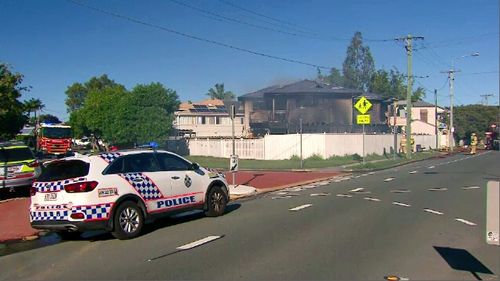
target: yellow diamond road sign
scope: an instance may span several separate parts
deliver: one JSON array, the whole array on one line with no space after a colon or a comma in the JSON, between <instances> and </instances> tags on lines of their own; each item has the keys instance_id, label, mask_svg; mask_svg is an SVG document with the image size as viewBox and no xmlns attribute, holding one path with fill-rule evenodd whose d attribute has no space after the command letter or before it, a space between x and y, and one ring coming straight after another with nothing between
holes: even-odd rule
<instances>
[{"instance_id":1,"label":"yellow diamond road sign","mask_svg":"<svg viewBox=\"0 0 500 281\"><path fill-rule=\"evenodd\" d=\"M365 114L372 106L371 102L367 99L365 99L367 98L363 96L357 101L354 106L361 114Z\"/></svg>"},{"instance_id":2,"label":"yellow diamond road sign","mask_svg":"<svg viewBox=\"0 0 500 281\"><path fill-rule=\"evenodd\" d=\"M366 124L370 124L371 122L371 120L370 115L357 115L357 124L359 125Z\"/></svg>"}]
</instances>

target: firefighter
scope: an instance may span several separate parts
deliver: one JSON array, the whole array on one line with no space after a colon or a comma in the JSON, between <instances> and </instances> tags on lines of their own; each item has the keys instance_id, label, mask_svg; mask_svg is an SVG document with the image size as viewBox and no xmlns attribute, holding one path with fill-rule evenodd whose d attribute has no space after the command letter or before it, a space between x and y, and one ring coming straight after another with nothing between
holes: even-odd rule
<instances>
[{"instance_id":1,"label":"firefighter","mask_svg":"<svg viewBox=\"0 0 500 281\"><path fill-rule=\"evenodd\" d=\"M471 137L470 146L471 144L471 149L470 154L472 155L476 154L476 148L478 143L478 139L475 133L472 133Z\"/></svg>"}]
</instances>

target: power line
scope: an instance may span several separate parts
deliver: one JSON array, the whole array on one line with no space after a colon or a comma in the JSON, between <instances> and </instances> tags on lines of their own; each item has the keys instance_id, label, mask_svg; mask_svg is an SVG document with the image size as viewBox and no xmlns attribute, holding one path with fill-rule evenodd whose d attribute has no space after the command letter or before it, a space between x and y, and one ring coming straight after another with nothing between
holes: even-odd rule
<instances>
[{"instance_id":1,"label":"power line","mask_svg":"<svg viewBox=\"0 0 500 281\"><path fill-rule=\"evenodd\" d=\"M473 36L459 38L448 40L437 41L433 43L426 44L426 45L419 48L417 49L429 49L440 48L444 47L461 45L468 42L473 41L472 43L478 42L476 41L478 40L476 39L484 37L492 38L496 37L491 35L497 35L498 37L499 32L489 32L491 33L486 33Z\"/></svg>"},{"instance_id":2,"label":"power line","mask_svg":"<svg viewBox=\"0 0 500 281\"><path fill-rule=\"evenodd\" d=\"M270 31L288 35L313 39L320 39L322 38L307 36L309 35L295 33L281 30L268 27L251 23L237 19L232 18L213 12L200 8L196 7L180 1L174 0L169 0L172 2L204 14L214 16L219 18L215 20L224 21L228 21L252 27Z\"/></svg>"},{"instance_id":3,"label":"power line","mask_svg":"<svg viewBox=\"0 0 500 281\"><path fill-rule=\"evenodd\" d=\"M318 39L324 39L336 41L345 41L349 42L351 39L347 38L343 38L326 36L322 35L311 29L291 22L286 21L273 17L268 16L249 9L235 4L231 2L224 0L217 0L224 4L232 7L246 12L278 23L290 26L286 28L293 27L294 30L303 33L309 34L313 36ZM363 41L370 42L386 42L393 41L393 39L377 39L363 38ZM270 21L264 21L268 23ZM276 24L270 23L274 25Z\"/></svg>"},{"instance_id":4,"label":"power line","mask_svg":"<svg viewBox=\"0 0 500 281\"><path fill-rule=\"evenodd\" d=\"M271 55L232 45L213 40L200 37L182 32L169 28L155 24L149 23L139 19L123 15L113 12L92 6L85 4L75 0L66 0L66 1L85 8L91 10L107 15L131 22L160 30L199 41L243 52L277 60L309 66L316 68L325 69L330 69L333 67L329 67L287 58Z\"/></svg>"},{"instance_id":5,"label":"power line","mask_svg":"<svg viewBox=\"0 0 500 281\"><path fill-rule=\"evenodd\" d=\"M475 75L486 74L490 74L499 73L499 71L484 71L482 72L465 73L461 73L460 75Z\"/></svg>"}]
</instances>

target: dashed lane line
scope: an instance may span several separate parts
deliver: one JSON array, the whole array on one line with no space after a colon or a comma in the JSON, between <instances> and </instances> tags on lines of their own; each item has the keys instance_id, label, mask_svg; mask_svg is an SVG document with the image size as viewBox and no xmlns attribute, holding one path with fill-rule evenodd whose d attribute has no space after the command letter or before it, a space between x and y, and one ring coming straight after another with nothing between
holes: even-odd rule
<instances>
[{"instance_id":1,"label":"dashed lane line","mask_svg":"<svg viewBox=\"0 0 500 281\"><path fill-rule=\"evenodd\" d=\"M416 174L419 172L416 170L409 172L409 174Z\"/></svg>"},{"instance_id":2,"label":"dashed lane line","mask_svg":"<svg viewBox=\"0 0 500 281\"><path fill-rule=\"evenodd\" d=\"M411 207L411 205L409 204L399 202L395 201L391 203L393 204L393 205L405 207Z\"/></svg>"},{"instance_id":3,"label":"dashed lane line","mask_svg":"<svg viewBox=\"0 0 500 281\"><path fill-rule=\"evenodd\" d=\"M476 226L476 224L467 220L459 218L455 218L455 221L461 222L467 225L472 226Z\"/></svg>"},{"instance_id":4,"label":"dashed lane line","mask_svg":"<svg viewBox=\"0 0 500 281\"><path fill-rule=\"evenodd\" d=\"M445 188L432 188L428 189L428 191L446 191L449 189Z\"/></svg>"},{"instance_id":5,"label":"dashed lane line","mask_svg":"<svg viewBox=\"0 0 500 281\"><path fill-rule=\"evenodd\" d=\"M381 200L377 198L371 197L364 197L364 201L365 200L376 202L380 202Z\"/></svg>"},{"instance_id":6,"label":"dashed lane line","mask_svg":"<svg viewBox=\"0 0 500 281\"><path fill-rule=\"evenodd\" d=\"M396 189L394 190L389 191L392 193L407 193L411 192L410 190L406 189Z\"/></svg>"},{"instance_id":7,"label":"dashed lane line","mask_svg":"<svg viewBox=\"0 0 500 281\"><path fill-rule=\"evenodd\" d=\"M480 187L478 186L469 186L467 187L462 187L463 190L467 190L480 189Z\"/></svg>"},{"instance_id":8,"label":"dashed lane line","mask_svg":"<svg viewBox=\"0 0 500 281\"><path fill-rule=\"evenodd\" d=\"M434 169L436 167L434 166L430 166L426 168L430 169Z\"/></svg>"},{"instance_id":9,"label":"dashed lane line","mask_svg":"<svg viewBox=\"0 0 500 281\"><path fill-rule=\"evenodd\" d=\"M176 248L178 250L188 250L202 245L213 241L219 239L223 237L224 236L209 236L202 239L192 242Z\"/></svg>"},{"instance_id":10,"label":"dashed lane line","mask_svg":"<svg viewBox=\"0 0 500 281\"><path fill-rule=\"evenodd\" d=\"M350 192L360 192L364 190L364 188L356 188L354 189L348 191Z\"/></svg>"},{"instance_id":11,"label":"dashed lane line","mask_svg":"<svg viewBox=\"0 0 500 281\"><path fill-rule=\"evenodd\" d=\"M352 198L353 196L349 194L338 194L335 196L339 197L344 198Z\"/></svg>"},{"instance_id":12,"label":"dashed lane line","mask_svg":"<svg viewBox=\"0 0 500 281\"><path fill-rule=\"evenodd\" d=\"M442 215L445 214L439 211L433 210L428 208L424 208L423 211L426 212L433 214L440 215Z\"/></svg>"},{"instance_id":13,"label":"dashed lane line","mask_svg":"<svg viewBox=\"0 0 500 281\"><path fill-rule=\"evenodd\" d=\"M328 196L331 194L329 193L313 193L309 195L312 197L321 196Z\"/></svg>"},{"instance_id":14,"label":"dashed lane line","mask_svg":"<svg viewBox=\"0 0 500 281\"><path fill-rule=\"evenodd\" d=\"M312 206L312 204L305 204L300 206L299 206L289 209L289 211L298 211Z\"/></svg>"},{"instance_id":15,"label":"dashed lane line","mask_svg":"<svg viewBox=\"0 0 500 281\"><path fill-rule=\"evenodd\" d=\"M388 178L387 178L383 181L385 182L389 182L395 179L394 177L390 177Z\"/></svg>"},{"instance_id":16,"label":"dashed lane line","mask_svg":"<svg viewBox=\"0 0 500 281\"><path fill-rule=\"evenodd\" d=\"M271 197L272 200L281 199L287 199L292 197L293 196L286 195L284 196L279 196Z\"/></svg>"}]
</instances>

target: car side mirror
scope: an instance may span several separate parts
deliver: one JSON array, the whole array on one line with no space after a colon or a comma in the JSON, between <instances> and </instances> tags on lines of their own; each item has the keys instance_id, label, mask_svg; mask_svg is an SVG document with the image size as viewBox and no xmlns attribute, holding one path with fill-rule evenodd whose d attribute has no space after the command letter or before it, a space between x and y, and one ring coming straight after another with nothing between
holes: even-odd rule
<instances>
[{"instance_id":1,"label":"car side mirror","mask_svg":"<svg viewBox=\"0 0 500 281\"><path fill-rule=\"evenodd\" d=\"M191 170L195 170L193 171L199 170L200 167L199 164L196 163L192 163L191 166Z\"/></svg>"}]
</instances>

